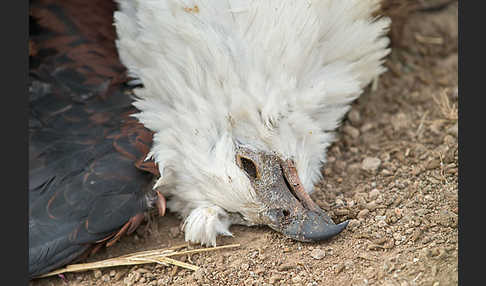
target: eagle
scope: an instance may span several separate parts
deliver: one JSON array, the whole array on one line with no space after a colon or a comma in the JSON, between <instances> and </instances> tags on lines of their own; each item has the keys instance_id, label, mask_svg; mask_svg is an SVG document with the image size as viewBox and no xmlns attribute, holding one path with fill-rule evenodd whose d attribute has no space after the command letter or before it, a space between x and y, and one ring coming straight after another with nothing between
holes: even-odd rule
<instances>
[{"instance_id":1,"label":"eagle","mask_svg":"<svg viewBox=\"0 0 486 286\"><path fill-rule=\"evenodd\" d=\"M326 161L326 150L335 138L335 131L352 103L369 83L386 70L382 63L390 51L387 33L391 20L375 15L381 5L379 0L235 0L221 1L199 0L89 0L58 1L52 0L32 0L30 11L32 22L30 41L29 198L29 276L34 277L67 264L104 245L111 245L126 233L132 233L144 219L144 215L153 209L163 216L166 208L180 216L186 241L215 247L219 235L231 236L230 225L265 225L287 237L304 242L325 240L338 234L347 226L347 221L337 224L309 197L314 185L322 179L321 168Z\"/></svg>"}]
</instances>

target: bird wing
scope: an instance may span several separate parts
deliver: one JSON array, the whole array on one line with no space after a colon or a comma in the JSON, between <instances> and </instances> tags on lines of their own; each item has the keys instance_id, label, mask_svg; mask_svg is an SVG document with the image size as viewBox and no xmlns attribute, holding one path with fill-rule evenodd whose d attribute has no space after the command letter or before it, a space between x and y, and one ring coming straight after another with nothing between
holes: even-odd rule
<instances>
[{"instance_id":1,"label":"bird wing","mask_svg":"<svg viewBox=\"0 0 486 286\"><path fill-rule=\"evenodd\" d=\"M118 60L114 41L115 35L112 24L112 16L115 5L110 1L95 0L67 1L37 0L31 2L30 68L29 99L30 108L29 127L29 274L32 278L64 265L79 257L97 243L110 244L118 239L121 234L133 232L143 219L143 214L148 208L147 193L154 175L158 175L158 170L154 163L144 160L151 146L152 133L131 116L136 111L131 104L131 99L122 83L126 80L123 67Z\"/></svg>"}]
</instances>

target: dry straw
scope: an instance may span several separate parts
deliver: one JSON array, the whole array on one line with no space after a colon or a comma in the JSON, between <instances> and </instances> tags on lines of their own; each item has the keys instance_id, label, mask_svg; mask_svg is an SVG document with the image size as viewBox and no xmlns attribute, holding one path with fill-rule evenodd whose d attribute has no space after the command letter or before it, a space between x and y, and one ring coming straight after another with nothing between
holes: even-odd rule
<instances>
[{"instance_id":1,"label":"dry straw","mask_svg":"<svg viewBox=\"0 0 486 286\"><path fill-rule=\"evenodd\" d=\"M142 264L155 263L166 265L172 264L184 268L196 271L200 267L170 258L172 256L176 256L185 255L218 250L229 248L239 247L241 244L234 244L215 247L186 250L179 250L189 245L185 244L162 249L143 251L95 262L78 264L73 264L37 277L35 278L40 278L71 272L77 272L111 267Z\"/></svg>"}]
</instances>

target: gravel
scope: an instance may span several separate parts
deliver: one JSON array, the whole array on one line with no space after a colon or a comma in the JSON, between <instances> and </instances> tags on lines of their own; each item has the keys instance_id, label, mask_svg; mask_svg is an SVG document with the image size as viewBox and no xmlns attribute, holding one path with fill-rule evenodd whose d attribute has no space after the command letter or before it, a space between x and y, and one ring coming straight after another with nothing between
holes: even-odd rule
<instances>
[{"instance_id":1,"label":"gravel","mask_svg":"<svg viewBox=\"0 0 486 286\"><path fill-rule=\"evenodd\" d=\"M362 169L368 171L373 171L377 170L380 166L381 165L381 161L379 158L373 157L366 157L362 162Z\"/></svg>"}]
</instances>

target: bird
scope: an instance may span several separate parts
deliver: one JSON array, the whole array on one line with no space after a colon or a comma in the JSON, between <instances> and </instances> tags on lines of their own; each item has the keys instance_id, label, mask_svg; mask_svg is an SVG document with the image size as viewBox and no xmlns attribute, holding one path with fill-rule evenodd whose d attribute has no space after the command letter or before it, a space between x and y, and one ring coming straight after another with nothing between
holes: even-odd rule
<instances>
[{"instance_id":1,"label":"bird","mask_svg":"<svg viewBox=\"0 0 486 286\"><path fill-rule=\"evenodd\" d=\"M70 1L32 0L30 10L31 18L29 92L29 276L35 277L82 258L103 246L112 246L122 235L133 233L151 209L163 217L167 209L180 217L186 241L211 246L216 246L218 236L232 236L230 225L264 225L294 240L305 242L326 240L340 233L347 227L348 220L337 224L310 197L315 184L324 179L320 169L326 161L326 151L336 138L335 131L353 102L370 82L385 71L384 62L390 51L388 33L391 19L376 14L380 7L380 0L243 0L221 1L197 0L74 0Z\"/></svg>"}]
</instances>

